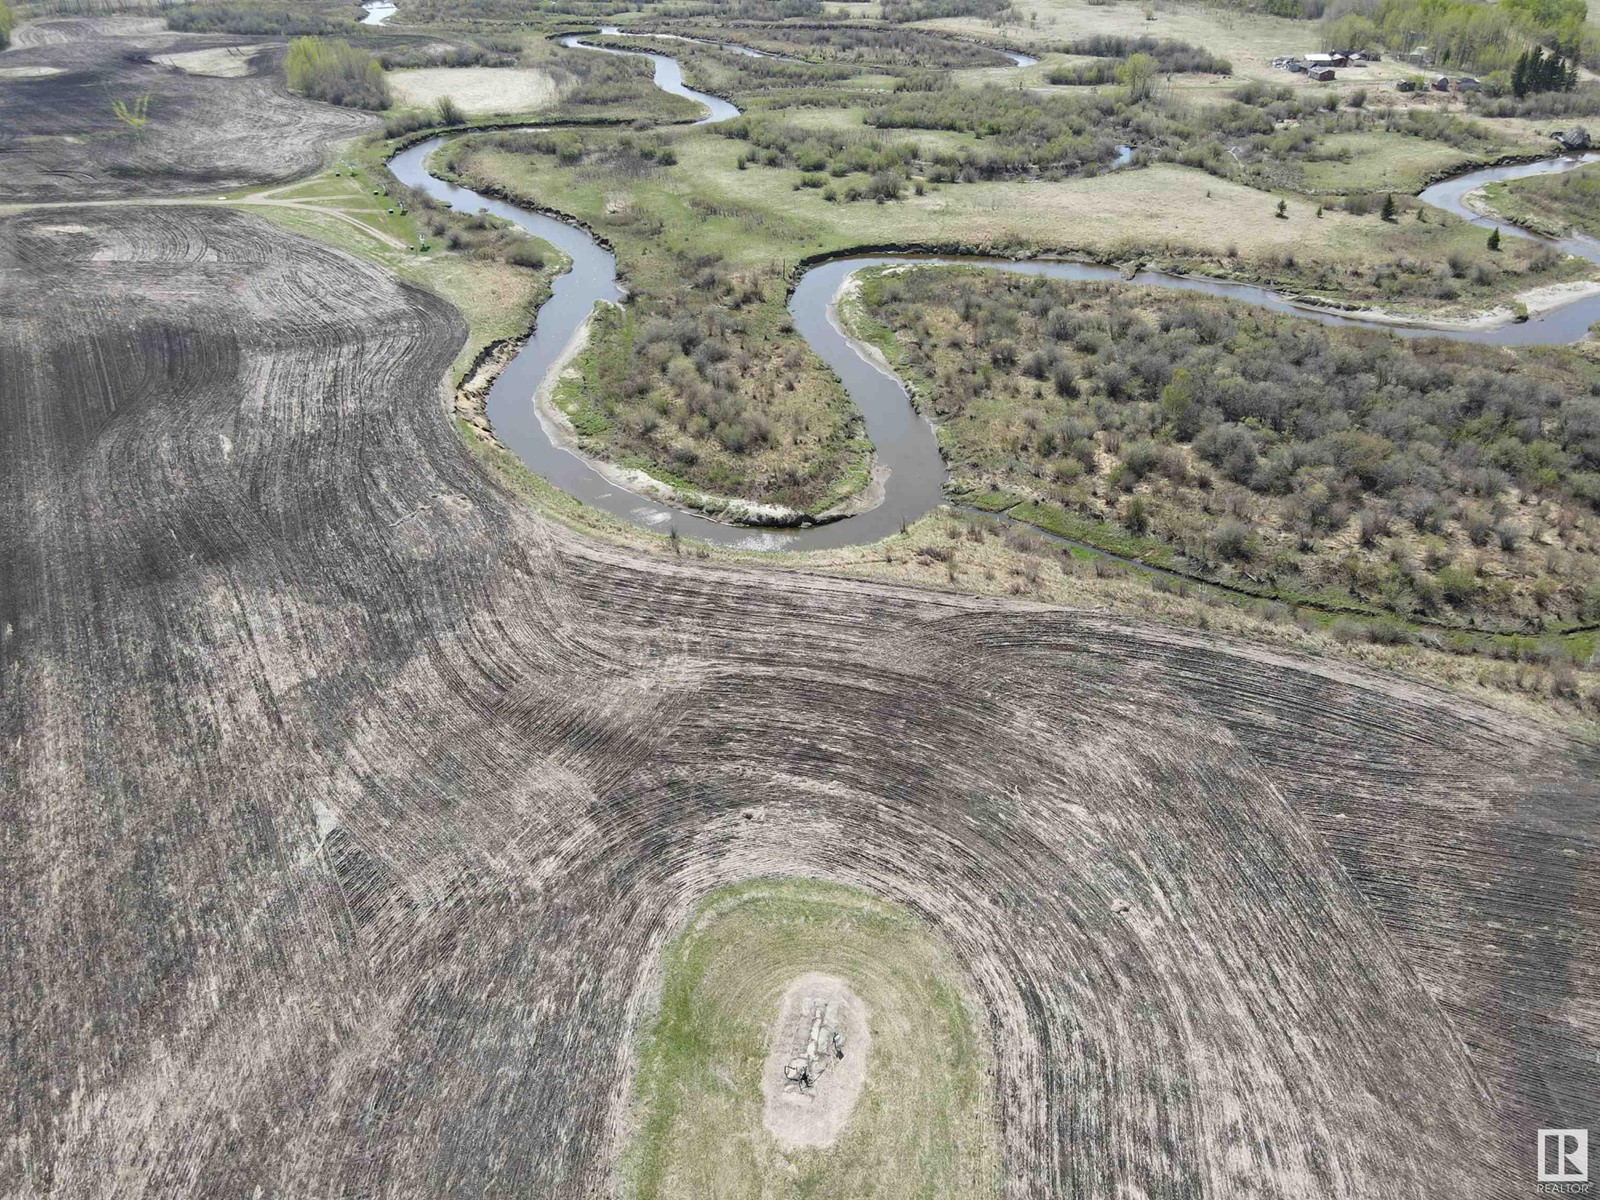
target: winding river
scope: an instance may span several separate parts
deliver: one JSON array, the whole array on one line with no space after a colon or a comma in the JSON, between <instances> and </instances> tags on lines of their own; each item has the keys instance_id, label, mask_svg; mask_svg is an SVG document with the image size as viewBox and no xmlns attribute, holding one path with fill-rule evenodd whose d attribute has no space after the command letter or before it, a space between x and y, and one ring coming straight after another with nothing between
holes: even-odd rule
<instances>
[{"instance_id":1,"label":"winding river","mask_svg":"<svg viewBox=\"0 0 1600 1200\"><path fill-rule=\"evenodd\" d=\"M962 262L1013 273L1067 280L1120 280L1118 270L1079 262L905 255L860 255L831 260L808 269L792 292L788 306L799 334L837 376L860 411L886 481L882 502L867 511L823 524L791 529L767 529L725 524L626 490L582 456L562 446L531 400L598 303L622 300L614 255L577 226L442 180L428 173L425 160L446 138L435 137L399 153L388 163L397 180L463 212L483 210L508 220L567 253L574 266L554 282L552 296L539 311L533 336L496 377L487 397L487 415L499 439L533 471L585 503L635 524L719 545L765 551L818 549L869 543L889 536L942 503L945 471L932 425L917 413L899 379L869 359L837 326L833 300L850 275L866 267L897 263ZM1576 342L1600 316L1600 295L1587 296L1521 323L1491 327L1437 329L1385 323L1308 306L1257 286L1146 271L1138 277L1141 284L1228 298L1330 324L1382 328L1403 337L1442 336L1505 346ZM1599 153L1476 171L1425 189L1422 200L1482 224L1493 224L1465 207L1465 195L1489 182L1571 169ZM652 61L656 86L705 106L704 125L739 115L728 101L686 87L678 61L656 52L641 52ZM1554 243L1561 249L1600 263L1600 243L1579 236ZM633 52L589 45L573 34L561 40L564 45L613 55ZM1535 236L1501 222L1507 235ZM626 37L608 26L603 33Z\"/></svg>"}]
</instances>

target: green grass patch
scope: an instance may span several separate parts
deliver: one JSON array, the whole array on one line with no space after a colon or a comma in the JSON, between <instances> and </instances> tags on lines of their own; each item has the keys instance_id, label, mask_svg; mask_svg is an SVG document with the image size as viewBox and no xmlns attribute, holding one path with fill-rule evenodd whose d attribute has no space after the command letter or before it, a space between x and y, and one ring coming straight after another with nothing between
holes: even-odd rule
<instances>
[{"instance_id":1,"label":"green grass patch","mask_svg":"<svg viewBox=\"0 0 1600 1200\"><path fill-rule=\"evenodd\" d=\"M781 1179L783 1195L814 1197L975 1197L996 1195L1000 1181L995 1129L988 1090L989 1055L967 1001L957 967L929 928L904 909L850 889L809 880L750 882L718 891L702 903L663 954L660 1009L641 1046L636 1080L637 1134L623 1161L624 1194L637 1198L762 1197ZM869 1010L871 1041L864 1090L838 1140L830 1147L784 1151L763 1126L761 1076L781 996L793 980L812 971L843 979Z\"/></svg>"},{"instance_id":2,"label":"green grass patch","mask_svg":"<svg viewBox=\"0 0 1600 1200\"><path fill-rule=\"evenodd\" d=\"M1473 162L1475 157L1443 143L1398 133L1365 132L1325 135L1317 149L1328 158L1307 163L1304 168L1306 190L1317 193L1385 192L1412 193L1420 191L1431 176Z\"/></svg>"},{"instance_id":3,"label":"green grass patch","mask_svg":"<svg viewBox=\"0 0 1600 1200\"><path fill-rule=\"evenodd\" d=\"M1600 163L1591 163L1566 173L1493 183L1484 188L1489 207L1509 221L1539 232L1559 236L1573 230L1594 237L1600 237Z\"/></svg>"}]
</instances>

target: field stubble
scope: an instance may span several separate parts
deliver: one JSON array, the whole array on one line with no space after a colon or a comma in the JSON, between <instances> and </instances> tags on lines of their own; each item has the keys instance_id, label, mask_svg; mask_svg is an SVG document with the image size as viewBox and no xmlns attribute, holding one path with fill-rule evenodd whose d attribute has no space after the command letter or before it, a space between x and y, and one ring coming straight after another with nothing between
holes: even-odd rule
<instances>
[{"instance_id":1,"label":"field stubble","mask_svg":"<svg viewBox=\"0 0 1600 1200\"><path fill-rule=\"evenodd\" d=\"M207 1193L599 1192L624 1136L630 1033L648 1019L661 944L715 888L761 875L812 875L899 903L934 925L991 1025L998 1134L1008 1194L1100 1193L1122 1180L1154 1193L1433 1196L1443 1154L1462 1193L1506 1196L1527 1171L1526 1130L1593 1119L1597 895L1582 866L1593 855L1599 762L1590 748L1428 690L1265 651L1077 612L633 553L578 537L515 504L480 472L441 414L439 382L465 331L446 306L366 265L221 208L61 209L17 217L0 256L0 543L6 574L3 805L10 974L4 1084L15 1099L0 1174L10 1191L65 1196L174 1186Z\"/></svg>"},{"instance_id":2,"label":"field stubble","mask_svg":"<svg viewBox=\"0 0 1600 1200\"><path fill-rule=\"evenodd\" d=\"M867 892L928 922L987 1027L994 1128L1007 1195L1040 1197L1134 1186L1153 1194L1433 1197L1444 1159L1461 1194L1515 1195L1535 1126L1594 1123L1600 966L1587 934L1600 918L1593 872L1600 761L1593 748L1427 689L1264 649L1074 610L647 553L582 537L528 509L494 482L444 419L444 378L468 333L458 313L379 267L221 206L100 206L10 215L0 250L0 514L0 825L7 957L0 1190L12 1194L601 1194L626 1147L632 1051L665 988L661 950L713 892L760 877L805 876ZM93 173L51 196L116 190Z\"/></svg>"}]
</instances>

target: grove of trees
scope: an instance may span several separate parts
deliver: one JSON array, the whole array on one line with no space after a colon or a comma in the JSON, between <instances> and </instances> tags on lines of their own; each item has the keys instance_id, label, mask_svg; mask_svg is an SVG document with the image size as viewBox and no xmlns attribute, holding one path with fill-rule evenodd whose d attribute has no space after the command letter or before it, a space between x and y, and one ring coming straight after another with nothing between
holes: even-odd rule
<instances>
[{"instance_id":1,"label":"grove of trees","mask_svg":"<svg viewBox=\"0 0 1600 1200\"><path fill-rule=\"evenodd\" d=\"M391 101L382 66L374 56L344 41L307 36L296 38L290 42L285 61L285 74L290 89L312 98L344 106L379 110L389 107Z\"/></svg>"}]
</instances>

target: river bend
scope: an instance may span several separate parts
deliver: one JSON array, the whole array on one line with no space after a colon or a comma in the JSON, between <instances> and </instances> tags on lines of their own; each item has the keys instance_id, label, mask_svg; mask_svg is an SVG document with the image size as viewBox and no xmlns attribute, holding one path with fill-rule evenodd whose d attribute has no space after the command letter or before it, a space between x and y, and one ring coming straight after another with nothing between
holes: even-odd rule
<instances>
[{"instance_id":1,"label":"river bend","mask_svg":"<svg viewBox=\"0 0 1600 1200\"><path fill-rule=\"evenodd\" d=\"M487 210L557 247L572 259L572 268L555 280L551 297L539 310L533 336L496 377L486 398L487 416L498 438L533 471L583 502L634 524L720 545L760 551L805 550L871 543L895 533L942 503L945 472L933 427L915 409L899 379L870 360L838 327L833 301L848 278L862 268L891 263L962 262L1008 272L1067 280L1119 281L1120 272L1103 266L1055 259L1017 260L919 255L861 255L834 259L808 269L794 287L788 306L798 332L839 379L861 412L885 482L883 501L867 511L828 523L791 529L764 529L723 523L621 488L581 455L560 445L535 407L533 397L598 303L622 300L614 256L578 226L434 177L426 168L427 157L446 139L437 136L397 154L388 165L398 181L461 211ZM1430 328L1393 324L1307 306L1263 287L1147 271L1137 278L1140 284L1228 298L1330 324L1382 328L1403 337L1440 336L1503 345L1557 344L1580 340L1600 317L1600 295L1588 296L1520 323L1490 328ZM1465 207L1467 194L1495 180L1569 170L1600 155L1590 154L1477 171L1429 187L1421 199L1481 224L1494 224ZM727 120L740 113L730 102L686 87L678 61L660 53L640 51L653 62L655 85L707 108L701 124ZM1600 263L1600 242L1576 236L1553 243L1560 249ZM562 45L610 54L634 53L586 44L580 35L569 35ZM1501 222L1507 235L1536 236ZM606 35L628 36L606 26Z\"/></svg>"}]
</instances>

